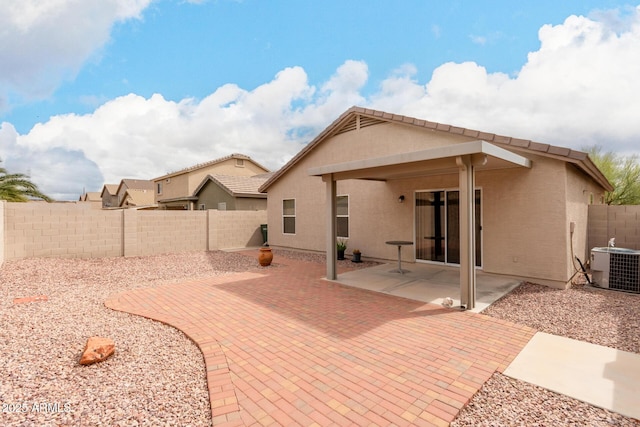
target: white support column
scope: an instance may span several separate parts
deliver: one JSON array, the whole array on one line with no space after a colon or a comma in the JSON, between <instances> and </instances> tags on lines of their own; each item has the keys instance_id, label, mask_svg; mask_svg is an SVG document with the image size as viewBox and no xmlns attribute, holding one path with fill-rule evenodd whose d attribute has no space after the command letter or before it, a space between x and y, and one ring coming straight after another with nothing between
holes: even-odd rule
<instances>
[{"instance_id":1,"label":"white support column","mask_svg":"<svg viewBox=\"0 0 640 427\"><path fill-rule=\"evenodd\" d=\"M456 162L459 168L459 186L460 188L459 197L460 259L460 279L461 305L469 310L475 308L476 292L475 249L475 173L473 163L471 156L460 156L456 158Z\"/></svg>"},{"instance_id":2,"label":"white support column","mask_svg":"<svg viewBox=\"0 0 640 427\"><path fill-rule=\"evenodd\" d=\"M332 174L322 176L326 184L326 201L327 229L326 240L327 244L326 251L326 265L327 271L326 278L329 280L337 280L337 247L336 249L337 242L336 238L337 232L336 218L337 208L336 195L337 197L337 186Z\"/></svg>"}]
</instances>

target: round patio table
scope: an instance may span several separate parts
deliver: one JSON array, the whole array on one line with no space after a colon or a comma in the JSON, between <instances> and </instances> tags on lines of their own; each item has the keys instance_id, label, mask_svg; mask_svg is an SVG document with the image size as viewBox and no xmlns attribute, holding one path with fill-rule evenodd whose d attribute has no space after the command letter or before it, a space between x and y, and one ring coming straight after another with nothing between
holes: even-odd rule
<instances>
[{"instance_id":1,"label":"round patio table","mask_svg":"<svg viewBox=\"0 0 640 427\"><path fill-rule=\"evenodd\" d=\"M391 240L393 241L386 241L385 243L389 245L394 245L398 247L398 268L389 272L391 272L403 274L409 272L409 270L403 270L401 264L401 252L402 246L409 245L413 245L413 242L411 241Z\"/></svg>"}]
</instances>

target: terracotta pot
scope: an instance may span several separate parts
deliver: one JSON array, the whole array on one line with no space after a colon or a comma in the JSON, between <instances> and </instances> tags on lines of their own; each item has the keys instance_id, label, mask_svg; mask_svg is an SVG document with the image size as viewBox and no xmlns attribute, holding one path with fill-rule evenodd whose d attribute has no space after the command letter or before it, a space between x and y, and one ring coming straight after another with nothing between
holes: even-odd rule
<instances>
[{"instance_id":1,"label":"terracotta pot","mask_svg":"<svg viewBox=\"0 0 640 427\"><path fill-rule=\"evenodd\" d=\"M261 247L259 253L258 260L261 266L269 266L271 263L273 258L273 254L271 248L267 247Z\"/></svg>"}]
</instances>

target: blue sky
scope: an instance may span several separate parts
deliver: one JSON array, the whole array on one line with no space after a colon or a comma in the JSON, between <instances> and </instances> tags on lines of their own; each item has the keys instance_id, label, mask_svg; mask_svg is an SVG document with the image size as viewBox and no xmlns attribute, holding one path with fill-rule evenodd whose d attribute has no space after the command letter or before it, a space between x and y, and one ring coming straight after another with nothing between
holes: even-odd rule
<instances>
[{"instance_id":1,"label":"blue sky","mask_svg":"<svg viewBox=\"0 0 640 427\"><path fill-rule=\"evenodd\" d=\"M43 191L60 199L75 199L84 191L99 191L104 183L118 183L121 178L149 178L239 151L276 170L335 118L354 104L461 126L580 149L593 143L624 154L640 153L640 67L640 10L637 4L618 1L383 1L304 1L62 0L51 2L0 0L6 13L0 19L0 50L0 141L0 158L10 171L28 172Z\"/></svg>"}]
</instances>

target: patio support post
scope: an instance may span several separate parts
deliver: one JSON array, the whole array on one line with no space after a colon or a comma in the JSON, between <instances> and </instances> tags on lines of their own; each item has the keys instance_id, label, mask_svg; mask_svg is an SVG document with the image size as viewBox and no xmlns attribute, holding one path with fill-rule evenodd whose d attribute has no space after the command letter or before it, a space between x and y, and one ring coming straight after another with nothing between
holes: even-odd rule
<instances>
[{"instance_id":1,"label":"patio support post","mask_svg":"<svg viewBox=\"0 0 640 427\"><path fill-rule=\"evenodd\" d=\"M336 205L337 187L333 174L323 175L323 180L326 184L326 213L327 217L326 254L326 267L327 269L326 280L337 280L337 243L336 239L337 231L336 219L337 209Z\"/></svg>"},{"instance_id":2,"label":"patio support post","mask_svg":"<svg viewBox=\"0 0 640 427\"><path fill-rule=\"evenodd\" d=\"M475 307L476 293L475 248L475 176L475 172L473 162L470 155L456 157L456 163L459 168L459 207L460 211L459 216L460 240L460 279L461 305L466 307L467 311Z\"/></svg>"}]
</instances>

